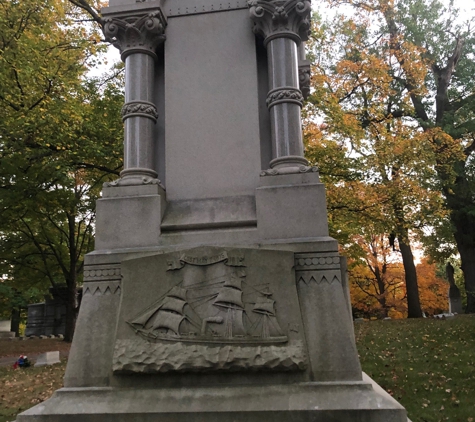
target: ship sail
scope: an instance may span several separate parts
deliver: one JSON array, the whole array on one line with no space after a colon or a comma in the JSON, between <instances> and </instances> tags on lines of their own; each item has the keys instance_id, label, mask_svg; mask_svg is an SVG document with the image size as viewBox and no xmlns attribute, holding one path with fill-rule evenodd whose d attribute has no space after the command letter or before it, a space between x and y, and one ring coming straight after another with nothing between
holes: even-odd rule
<instances>
[{"instance_id":1,"label":"ship sail","mask_svg":"<svg viewBox=\"0 0 475 422\"><path fill-rule=\"evenodd\" d=\"M275 309L274 307L275 301L266 297L264 297L255 303L253 308L253 312L257 313L262 315L261 328L261 334L262 338L268 338L282 336L283 334L275 316Z\"/></svg>"},{"instance_id":2,"label":"ship sail","mask_svg":"<svg viewBox=\"0 0 475 422\"><path fill-rule=\"evenodd\" d=\"M183 300L186 300L186 289L183 288L178 286L174 286L167 295L167 297L172 297Z\"/></svg>"},{"instance_id":3,"label":"ship sail","mask_svg":"<svg viewBox=\"0 0 475 422\"><path fill-rule=\"evenodd\" d=\"M242 300L242 290L238 290L234 288L230 287L223 287L220 291L214 302L214 305L226 308L238 308L243 309L244 307Z\"/></svg>"},{"instance_id":4,"label":"ship sail","mask_svg":"<svg viewBox=\"0 0 475 422\"><path fill-rule=\"evenodd\" d=\"M159 309L163 310L172 311L181 314L183 314L183 310L184 306L188 303L186 301L175 297L166 297L166 298L164 302Z\"/></svg>"},{"instance_id":5,"label":"ship sail","mask_svg":"<svg viewBox=\"0 0 475 422\"><path fill-rule=\"evenodd\" d=\"M275 301L270 299L264 299L255 303L253 310L253 312L263 314L275 316L275 311L274 307Z\"/></svg>"},{"instance_id":6,"label":"ship sail","mask_svg":"<svg viewBox=\"0 0 475 422\"><path fill-rule=\"evenodd\" d=\"M228 279L227 279L224 284L224 287L229 287L242 291L242 279L237 277L232 277Z\"/></svg>"},{"instance_id":7,"label":"ship sail","mask_svg":"<svg viewBox=\"0 0 475 422\"><path fill-rule=\"evenodd\" d=\"M157 311L157 308L154 308L141 315L137 318L131 322L131 324L140 326L145 327L145 326Z\"/></svg>"},{"instance_id":8,"label":"ship sail","mask_svg":"<svg viewBox=\"0 0 475 422\"><path fill-rule=\"evenodd\" d=\"M152 329L156 329L163 328L170 330L179 335L179 329L180 325L186 317L173 312L164 311L160 310L157 314L154 320L152 325Z\"/></svg>"}]
</instances>

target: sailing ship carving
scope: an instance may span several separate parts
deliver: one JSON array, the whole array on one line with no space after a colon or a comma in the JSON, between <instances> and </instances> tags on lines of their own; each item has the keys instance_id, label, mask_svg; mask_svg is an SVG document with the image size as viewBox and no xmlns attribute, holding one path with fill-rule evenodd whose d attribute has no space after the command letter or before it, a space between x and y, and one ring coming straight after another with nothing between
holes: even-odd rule
<instances>
[{"instance_id":1,"label":"sailing ship carving","mask_svg":"<svg viewBox=\"0 0 475 422\"><path fill-rule=\"evenodd\" d=\"M244 279L245 275L242 269L237 272L233 270L222 276L197 282L182 281L176 285L151 306L127 323L138 333L145 338L153 340L229 344L267 344L284 343L288 341L288 337L283 333L276 316L275 301L271 298L272 294L267 287L250 285Z\"/></svg>"}]
</instances>

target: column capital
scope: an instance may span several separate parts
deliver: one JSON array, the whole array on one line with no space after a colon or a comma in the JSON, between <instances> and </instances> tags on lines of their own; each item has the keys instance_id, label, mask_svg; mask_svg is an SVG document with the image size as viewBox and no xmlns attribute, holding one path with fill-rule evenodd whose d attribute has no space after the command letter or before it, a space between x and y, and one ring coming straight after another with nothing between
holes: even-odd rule
<instances>
[{"instance_id":1,"label":"column capital","mask_svg":"<svg viewBox=\"0 0 475 422\"><path fill-rule=\"evenodd\" d=\"M155 51L159 44L165 41L164 31L167 23L166 18L161 10L157 10L149 13L134 16L120 17L106 17L103 31L106 39L120 50L122 61L129 55L135 53L139 53L151 55L155 60L157 57Z\"/></svg>"},{"instance_id":2,"label":"column capital","mask_svg":"<svg viewBox=\"0 0 475 422\"><path fill-rule=\"evenodd\" d=\"M251 18L254 23L254 33L264 36L264 43L266 44L273 39L283 37L292 39L299 43L308 39L310 29L311 13L311 5L310 0L249 0L248 4Z\"/></svg>"}]
</instances>

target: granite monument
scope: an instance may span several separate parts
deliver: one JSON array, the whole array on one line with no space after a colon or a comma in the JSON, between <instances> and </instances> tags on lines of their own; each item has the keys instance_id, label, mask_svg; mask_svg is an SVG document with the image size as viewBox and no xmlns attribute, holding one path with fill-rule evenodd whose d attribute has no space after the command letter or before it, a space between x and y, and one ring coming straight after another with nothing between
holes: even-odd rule
<instances>
[{"instance_id":1,"label":"granite monument","mask_svg":"<svg viewBox=\"0 0 475 422\"><path fill-rule=\"evenodd\" d=\"M304 156L301 128L301 106L309 90L310 70L304 47L310 28L311 6L309 0L159 0L152 1L112 0L103 11L105 37L119 49L126 68L125 104L121 113L125 127L124 169L119 179L104 186L102 197L97 203L96 249L86 257L82 303L65 377L65 387L59 390L49 400L19 415L16 421L132 421L189 422L336 421L407 422L406 410L362 373L354 340L345 263L339 254L337 242L328 235L324 185L319 180L318 168L310 166Z\"/></svg>"}]
</instances>

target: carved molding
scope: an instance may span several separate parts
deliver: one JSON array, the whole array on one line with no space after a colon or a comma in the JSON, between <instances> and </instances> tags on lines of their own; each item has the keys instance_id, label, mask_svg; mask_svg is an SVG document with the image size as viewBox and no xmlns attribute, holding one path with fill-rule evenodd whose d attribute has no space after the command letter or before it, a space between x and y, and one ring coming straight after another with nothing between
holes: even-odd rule
<instances>
[{"instance_id":1,"label":"carved molding","mask_svg":"<svg viewBox=\"0 0 475 422\"><path fill-rule=\"evenodd\" d=\"M269 109L274 106L281 103L293 103L298 105L302 107L304 99L302 94L300 90L296 88L290 87L282 87L271 91L268 93L266 103Z\"/></svg>"},{"instance_id":2,"label":"carved molding","mask_svg":"<svg viewBox=\"0 0 475 422\"><path fill-rule=\"evenodd\" d=\"M120 264L118 263L115 264L89 265L85 266L84 273L84 281L87 282L117 280L121 280Z\"/></svg>"},{"instance_id":3,"label":"carved molding","mask_svg":"<svg viewBox=\"0 0 475 422\"><path fill-rule=\"evenodd\" d=\"M103 30L106 40L120 50L122 61L130 54L135 53L143 53L151 55L155 60L157 57L155 51L158 45L165 40L164 32L166 25L166 19L161 9L141 16L135 16L123 18L115 17L109 17L104 19L104 26Z\"/></svg>"},{"instance_id":4,"label":"carved molding","mask_svg":"<svg viewBox=\"0 0 475 422\"><path fill-rule=\"evenodd\" d=\"M303 283L307 285L315 284L317 285L326 284L341 283L341 274L340 257L338 252L328 253L307 253L295 254L295 267L297 284Z\"/></svg>"},{"instance_id":5,"label":"carved molding","mask_svg":"<svg viewBox=\"0 0 475 422\"><path fill-rule=\"evenodd\" d=\"M120 295L121 291L121 285L120 281L106 281L104 282L88 282L83 285L83 297L88 296L99 296L116 295Z\"/></svg>"},{"instance_id":6,"label":"carved molding","mask_svg":"<svg viewBox=\"0 0 475 422\"><path fill-rule=\"evenodd\" d=\"M307 59L299 62L298 70L299 74L299 87L305 100L307 99L310 93L311 72L310 63Z\"/></svg>"},{"instance_id":7,"label":"carved molding","mask_svg":"<svg viewBox=\"0 0 475 422\"><path fill-rule=\"evenodd\" d=\"M287 167L275 168L263 170L260 174L261 177L288 174L296 174L314 172L318 172L318 167L314 166L300 166L296 167Z\"/></svg>"},{"instance_id":8,"label":"carved molding","mask_svg":"<svg viewBox=\"0 0 475 422\"><path fill-rule=\"evenodd\" d=\"M317 253L309 253L305 254L297 254L295 257L295 267L296 271L324 270L329 269L340 269L340 256L336 253L330 255L327 253L315 254Z\"/></svg>"},{"instance_id":9,"label":"carved molding","mask_svg":"<svg viewBox=\"0 0 475 422\"><path fill-rule=\"evenodd\" d=\"M273 39L283 37L292 39L299 43L308 39L310 31L311 9L311 2L308 0L250 0L248 4L250 11L250 16L254 23L253 31L256 34L264 36L265 40L266 44Z\"/></svg>"},{"instance_id":10,"label":"carved molding","mask_svg":"<svg viewBox=\"0 0 475 422\"><path fill-rule=\"evenodd\" d=\"M303 283L307 285L315 284L319 285L323 283L330 284L337 283L341 283L341 271L329 270L331 271L315 271L309 272L297 273L297 284Z\"/></svg>"},{"instance_id":11,"label":"carved molding","mask_svg":"<svg viewBox=\"0 0 475 422\"><path fill-rule=\"evenodd\" d=\"M225 2L221 1L199 0L190 0L185 2L167 2L167 16L168 18L176 16L200 14L207 13L220 12L226 10L230 10L247 9L247 0L229 0Z\"/></svg>"},{"instance_id":12,"label":"carved molding","mask_svg":"<svg viewBox=\"0 0 475 422\"><path fill-rule=\"evenodd\" d=\"M158 114L156 106L152 103L145 101L133 101L124 104L121 111L122 120L124 121L130 117L137 116L146 117L152 119L156 123L158 118Z\"/></svg>"},{"instance_id":13,"label":"carved molding","mask_svg":"<svg viewBox=\"0 0 475 422\"><path fill-rule=\"evenodd\" d=\"M157 173L153 170L141 168L129 168L131 169L126 169L121 172L121 177L111 182L105 182L102 187L114 187L129 186L152 185L156 185L160 186L164 191L165 187L157 177Z\"/></svg>"}]
</instances>

